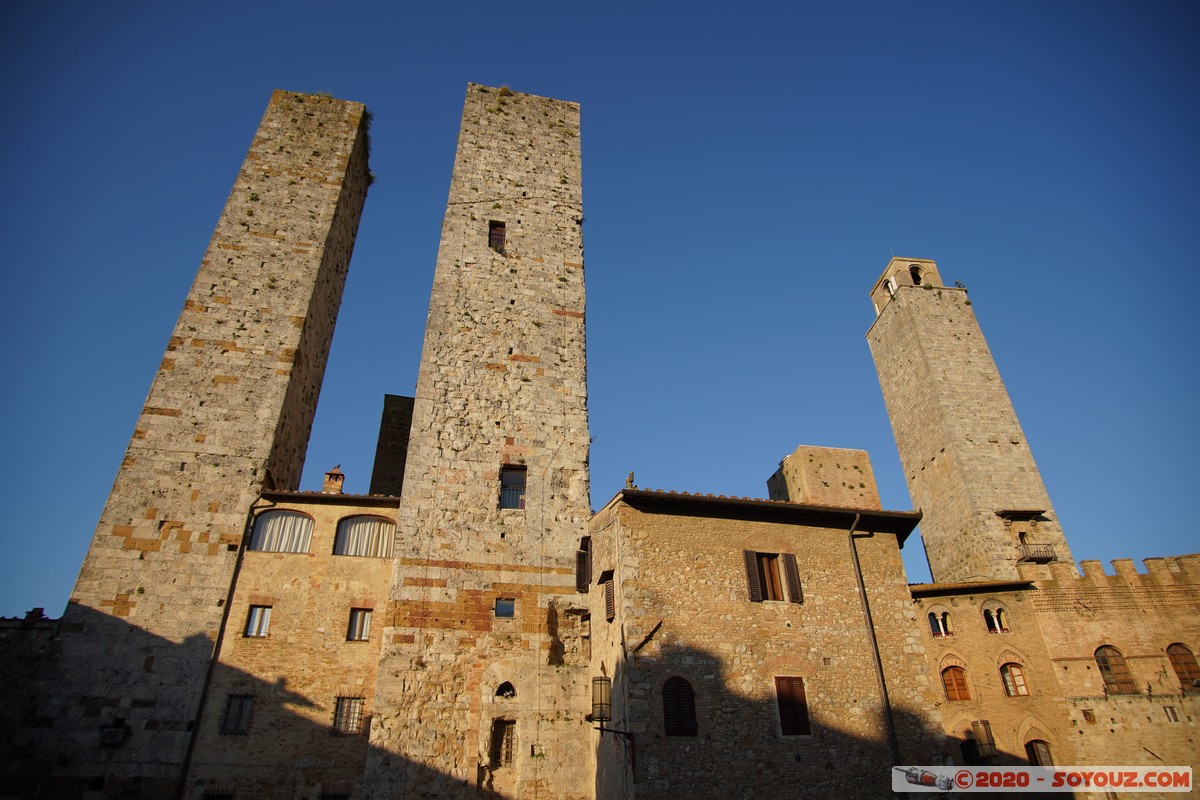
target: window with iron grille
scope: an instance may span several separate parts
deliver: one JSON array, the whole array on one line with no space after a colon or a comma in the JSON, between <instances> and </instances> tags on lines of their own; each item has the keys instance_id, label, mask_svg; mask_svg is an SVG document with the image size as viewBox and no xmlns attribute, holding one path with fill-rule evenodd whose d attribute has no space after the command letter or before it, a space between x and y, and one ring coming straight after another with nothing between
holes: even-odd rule
<instances>
[{"instance_id":1,"label":"window with iron grille","mask_svg":"<svg viewBox=\"0 0 1200 800\"><path fill-rule=\"evenodd\" d=\"M512 720L498 719L493 721L492 727L490 749L490 759L492 768L512 765L515 746L516 721Z\"/></svg>"},{"instance_id":2,"label":"window with iron grille","mask_svg":"<svg viewBox=\"0 0 1200 800\"><path fill-rule=\"evenodd\" d=\"M246 625L244 631L244 637L253 638L268 637L272 606L252 605L249 608Z\"/></svg>"},{"instance_id":3,"label":"window with iron grille","mask_svg":"<svg viewBox=\"0 0 1200 800\"><path fill-rule=\"evenodd\" d=\"M525 503L527 470L525 466L506 465L501 468L500 476L501 488L499 508L504 509L525 509Z\"/></svg>"},{"instance_id":4,"label":"window with iron grille","mask_svg":"<svg viewBox=\"0 0 1200 800\"><path fill-rule=\"evenodd\" d=\"M357 609L351 609L348 627L347 636L348 641L369 641L372 609L355 608Z\"/></svg>"},{"instance_id":5,"label":"window with iron grille","mask_svg":"<svg viewBox=\"0 0 1200 800\"><path fill-rule=\"evenodd\" d=\"M1095 651L1095 659L1104 683L1105 691L1110 694L1135 694L1139 693L1137 686L1134 682L1128 667L1122 654L1116 647L1104 645Z\"/></svg>"},{"instance_id":6,"label":"window with iron grille","mask_svg":"<svg viewBox=\"0 0 1200 800\"><path fill-rule=\"evenodd\" d=\"M779 554L750 551L744 551L744 557L749 597L752 602L775 601L782 601L786 599L798 604L803 602L803 596L796 558L792 553ZM781 581L781 565L782 574L787 586L787 598L784 594L784 585Z\"/></svg>"},{"instance_id":7,"label":"window with iron grille","mask_svg":"<svg viewBox=\"0 0 1200 800\"><path fill-rule=\"evenodd\" d=\"M220 732L226 735L245 734L249 731L254 698L251 694L230 694L227 698L226 709Z\"/></svg>"},{"instance_id":8,"label":"window with iron grille","mask_svg":"<svg viewBox=\"0 0 1200 800\"><path fill-rule=\"evenodd\" d=\"M505 239L506 231L504 222L494 221L489 221L488 234L488 246L493 249L499 252L503 252L505 245Z\"/></svg>"},{"instance_id":9,"label":"window with iron grille","mask_svg":"<svg viewBox=\"0 0 1200 800\"><path fill-rule=\"evenodd\" d=\"M778 676L774 679L776 683L777 701L782 734L786 736L795 735L807 735L811 733L803 678Z\"/></svg>"},{"instance_id":10,"label":"window with iron grille","mask_svg":"<svg viewBox=\"0 0 1200 800\"><path fill-rule=\"evenodd\" d=\"M363 733L363 713L365 700L361 697L348 697L344 696L336 698L333 726L334 733L350 735Z\"/></svg>"},{"instance_id":11,"label":"window with iron grille","mask_svg":"<svg viewBox=\"0 0 1200 800\"><path fill-rule=\"evenodd\" d=\"M665 736L678 736L693 737L697 735L697 728L694 691L689 681L681 677L676 676L668 679L664 684L662 692L663 699L664 729Z\"/></svg>"},{"instance_id":12,"label":"window with iron grille","mask_svg":"<svg viewBox=\"0 0 1200 800\"><path fill-rule=\"evenodd\" d=\"M941 674L944 688L947 699L952 701L971 700L971 695L966 680L966 670L959 666L950 666L943 670Z\"/></svg>"}]
</instances>

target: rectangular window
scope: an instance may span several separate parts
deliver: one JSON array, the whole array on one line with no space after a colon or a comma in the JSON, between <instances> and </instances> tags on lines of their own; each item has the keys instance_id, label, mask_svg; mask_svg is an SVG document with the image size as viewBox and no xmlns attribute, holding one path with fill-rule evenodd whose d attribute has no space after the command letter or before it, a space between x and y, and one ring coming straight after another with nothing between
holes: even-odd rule
<instances>
[{"instance_id":1,"label":"rectangular window","mask_svg":"<svg viewBox=\"0 0 1200 800\"><path fill-rule=\"evenodd\" d=\"M492 249L502 253L505 246L505 223L497 221L489 221L488 234L488 246Z\"/></svg>"},{"instance_id":2,"label":"rectangular window","mask_svg":"<svg viewBox=\"0 0 1200 800\"><path fill-rule=\"evenodd\" d=\"M249 730L254 697L247 694L230 694L227 699L225 715L220 732L224 734L246 734Z\"/></svg>"},{"instance_id":3,"label":"rectangular window","mask_svg":"<svg viewBox=\"0 0 1200 800\"><path fill-rule=\"evenodd\" d=\"M782 734L786 736L795 735L809 735L811 731L808 715L804 683L802 677L788 677L776 676L777 700Z\"/></svg>"},{"instance_id":4,"label":"rectangular window","mask_svg":"<svg viewBox=\"0 0 1200 800\"><path fill-rule=\"evenodd\" d=\"M526 481L527 470L525 466L516 466L506 465L501 468L500 476L501 490L499 508L504 509L525 509Z\"/></svg>"},{"instance_id":5,"label":"rectangular window","mask_svg":"<svg viewBox=\"0 0 1200 800\"><path fill-rule=\"evenodd\" d=\"M357 608L351 609L347 634L347 641L369 641L372 610L368 609Z\"/></svg>"},{"instance_id":6,"label":"rectangular window","mask_svg":"<svg viewBox=\"0 0 1200 800\"><path fill-rule=\"evenodd\" d=\"M592 567L590 547L591 537L582 537L580 547L576 554L576 591L580 593L587 593L591 582Z\"/></svg>"},{"instance_id":7,"label":"rectangular window","mask_svg":"<svg viewBox=\"0 0 1200 800\"><path fill-rule=\"evenodd\" d=\"M244 635L250 638L260 638L268 636L269 626L272 607L270 606L250 605Z\"/></svg>"},{"instance_id":8,"label":"rectangular window","mask_svg":"<svg viewBox=\"0 0 1200 800\"><path fill-rule=\"evenodd\" d=\"M491 739L490 754L491 766L496 767L512 765L515 746L515 737L516 721L498 719L493 721Z\"/></svg>"},{"instance_id":9,"label":"rectangular window","mask_svg":"<svg viewBox=\"0 0 1200 800\"><path fill-rule=\"evenodd\" d=\"M1179 717L1176 708L1171 706L1163 707L1168 721L1173 722L1179 722Z\"/></svg>"},{"instance_id":10,"label":"rectangular window","mask_svg":"<svg viewBox=\"0 0 1200 800\"><path fill-rule=\"evenodd\" d=\"M338 697L336 701L333 728L336 733L350 735L362 733L363 725L364 697Z\"/></svg>"},{"instance_id":11,"label":"rectangular window","mask_svg":"<svg viewBox=\"0 0 1200 800\"><path fill-rule=\"evenodd\" d=\"M790 601L797 604L804 602L796 558L793 554L787 553L781 554L744 551L744 559L750 600L756 602L785 600L780 571L781 565Z\"/></svg>"},{"instance_id":12,"label":"rectangular window","mask_svg":"<svg viewBox=\"0 0 1200 800\"><path fill-rule=\"evenodd\" d=\"M603 588L604 592L605 610L605 614L607 622L612 622L615 618L615 598L614 575L613 570L607 570L602 573L598 582Z\"/></svg>"},{"instance_id":13,"label":"rectangular window","mask_svg":"<svg viewBox=\"0 0 1200 800\"><path fill-rule=\"evenodd\" d=\"M498 618L513 618L515 615L515 599L497 598L495 602L495 616Z\"/></svg>"}]
</instances>

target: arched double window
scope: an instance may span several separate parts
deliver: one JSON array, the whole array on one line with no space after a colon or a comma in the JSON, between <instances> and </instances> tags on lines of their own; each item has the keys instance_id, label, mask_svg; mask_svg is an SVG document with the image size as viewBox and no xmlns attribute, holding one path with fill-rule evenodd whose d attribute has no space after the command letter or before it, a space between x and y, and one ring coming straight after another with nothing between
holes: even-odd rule
<instances>
[{"instance_id":1,"label":"arched double window","mask_svg":"<svg viewBox=\"0 0 1200 800\"><path fill-rule=\"evenodd\" d=\"M937 612L933 611L928 614L928 619L932 636L938 638L950 636L954 636L950 621L950 615L948 611Z\"/></svg>"},{"instance_id":2,"label":"arched double window","mask_svg":"<svg viewBox=\"0 0 1200 800\"><path fill-rule=\"evenodd\" d=\"M1104 683L1105 691L1110 694L1137 694L1138 690L1122 654L1116 647L1105 645L1095 650L1095 659Z\"/></svg>"},{"instance_id":3,"label":"arched double window","mask_svg":"<svg viewBox=\"0 0 1200 800\"><path fill-rule=\"evenodd\" d=\"M265 511L256 517L248 549L253 551L299 553L308 553L314 524L312 518L299 512L282 510Z\"/></svg>"},{"instance_id":4,"label":"arched double window","mask_svg":"<svg viewBox=\"0 0 1200 800\"><path fill-rule=\"evenodd\" d=\"M676 676L667 679L662 688L664 723L664 732L666 736L680 736L693 737L697 735L694 691L690 683L684 678Z\"/></svg>"},{"instance_id":5,"label":"arched double window","mask_svg":"<svg viewBox=\"0 0 1200 800\"><path fill-rule=\"evenodd\" d=\"M1012 697L1030 695L1023 669L1019 664L1012 662L1002 664L1000 671L1006 695Z\"/></svg>"},{"instance_id":6,"label":"arched double window","mask_svg":"<svg viewBox=\"0 0 1200 800\"><path fill-rule=\"evenodd\" d=\"M376 557L391 557L395 532L395 524L389 520L380 517L366 516L353 516L342 519L338 525L333 551L333 555Z\"/></svg>"},{"instance_id":7,"label":"arched double window","mask_svg":"<svg viewBox=\"0 0 1200 800\"><path fill-rule=\"evenodd\" d=\"M1186 693L1195 693L1200 692L1200 667L1192 650L1182 643L1174 643L1167 647L1167 653L1172 667L1180 682L1182 691Z\"/></svg>"},{"instance_id":8,"label":"arched double window","mask_svg":"<svg viewBox=\"0 0 1200 800\"><path fill-rule=\"evenodd\" d=\"M989 634L1009 633L1007 614L1004 608L999 606L987 608L983 611L984 620Z\"/></svg>"},{"instance_id":9,"label":"arched double window","mask_svg":"<svg viewBox=\"0 0 1200 800\"><path fill-rule=\"evenodd\" d=\"M953 701L970 700L971 696L966 679L966 670L959 666L951 666L944 669L941 674L945 693L948 700Z\"/></svg>"}]
</instances>

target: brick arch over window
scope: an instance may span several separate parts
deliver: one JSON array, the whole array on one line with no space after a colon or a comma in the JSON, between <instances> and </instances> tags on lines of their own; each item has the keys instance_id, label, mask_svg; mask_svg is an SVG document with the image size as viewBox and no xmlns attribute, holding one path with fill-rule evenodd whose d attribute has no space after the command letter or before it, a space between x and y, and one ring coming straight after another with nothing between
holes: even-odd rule
<instances>
[{"instance_id":1,"label":"brick arch over window","mask_svg":"<svg viewBox=\"0 0 1200 800\"><path fill-rule=\"evenodd\" d=\"M953 665L945 668L941 671L941 675L944 691L948 701L963 701L971 699L971 695L967 682L966 670L962 666Z\"/></svg>"},{"instance_id":2,"label":"brick arch over window","mask_svg":"<svg viewBox=\"0 0 1200 800\"><path fill-rule=\"evenodd\" d=\"M665 681L662 689L664 732L665 736L693 737L697 735L697 728L694 691L690 682L682 676L672 676Z\"/></svg>"},{"instance_id":3,"label":"brick arch over window","mask_svg":"<svg viewBox=\"0 0 1200 800\"><path fill-rule=\"evenodd\" d=\"M391 557L396 527L393 521L383 517L371 515L355 515L344 517L338 522L333 551L333 555L369 557Z\"/></svg>"},{"instance_id":4,"label":"brick arch over window","mask_svg":"<svg viewBox=\"0 0 1200 800\"><path fill-rule=\"evenodd\" d=\"M1174 643L1165 648L1172 667L1180 682L1182 691L1186 693L1195 693L1200 692L1200 667L1192 650L1182 643Z\"/></svg>"},{"instance_id":5,"label":"brick arch over window","mask_svg":"<svg viewBox=\"0 0 1200 800\"><path fill-rule=\"evenodd\" d=\"M269 552L308 553L315 520L309 515L298 511L281 509L273 509L257 514L247 550Z\"/></svg>"},{"instance_id":6,"label":"brick arch over window","mask_svg":"<svg viewBox=\"0 0 1200 800\"><path fill-rule=\"evenodd\" d=\"M1114 646L1104 644L1095 651L1095 659L1104 683L1105 693L1114 694L1137 694L1138 690L1123 656L1120 650Z\"/></svg>"}]
</instances>

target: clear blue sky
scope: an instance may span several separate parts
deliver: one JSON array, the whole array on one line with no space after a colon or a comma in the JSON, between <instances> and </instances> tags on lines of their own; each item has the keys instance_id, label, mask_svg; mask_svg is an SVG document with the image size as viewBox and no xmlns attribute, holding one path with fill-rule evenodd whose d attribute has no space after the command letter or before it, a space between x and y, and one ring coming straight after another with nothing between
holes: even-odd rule
<instances>
[{"instance_id":1,"label":"clear blue sky","mask_svg":"<svg viewBox=\"0 0 1200 800\"><path fill-rule=\"evenodd\" d=\"M864 335L874 316L867 293L892 253L936 259L946 282L965 282L1077 558L1146 557L1200 551L1191 503L1198 483L1197 337L1192 311L1200 235L1200 6L1193 2L751 3L379 3L5 3L0 9L0 82L3 86L1 260L8 311L2 318L0 614L62 610L174 321L272 88L323 92L366 103L374 113L374 172L308 458L304 488L318 488L322 471L342 463L349 491L366 491L383 393L412 394L461 104L469 80L582 103L594 507L608 501L633 469L641 487L761 497L778 460L801 443L869 450L886 508L911 509ZM928 579L916 539L905 551L911 581Z\"/></svg>"}]
</instances>

